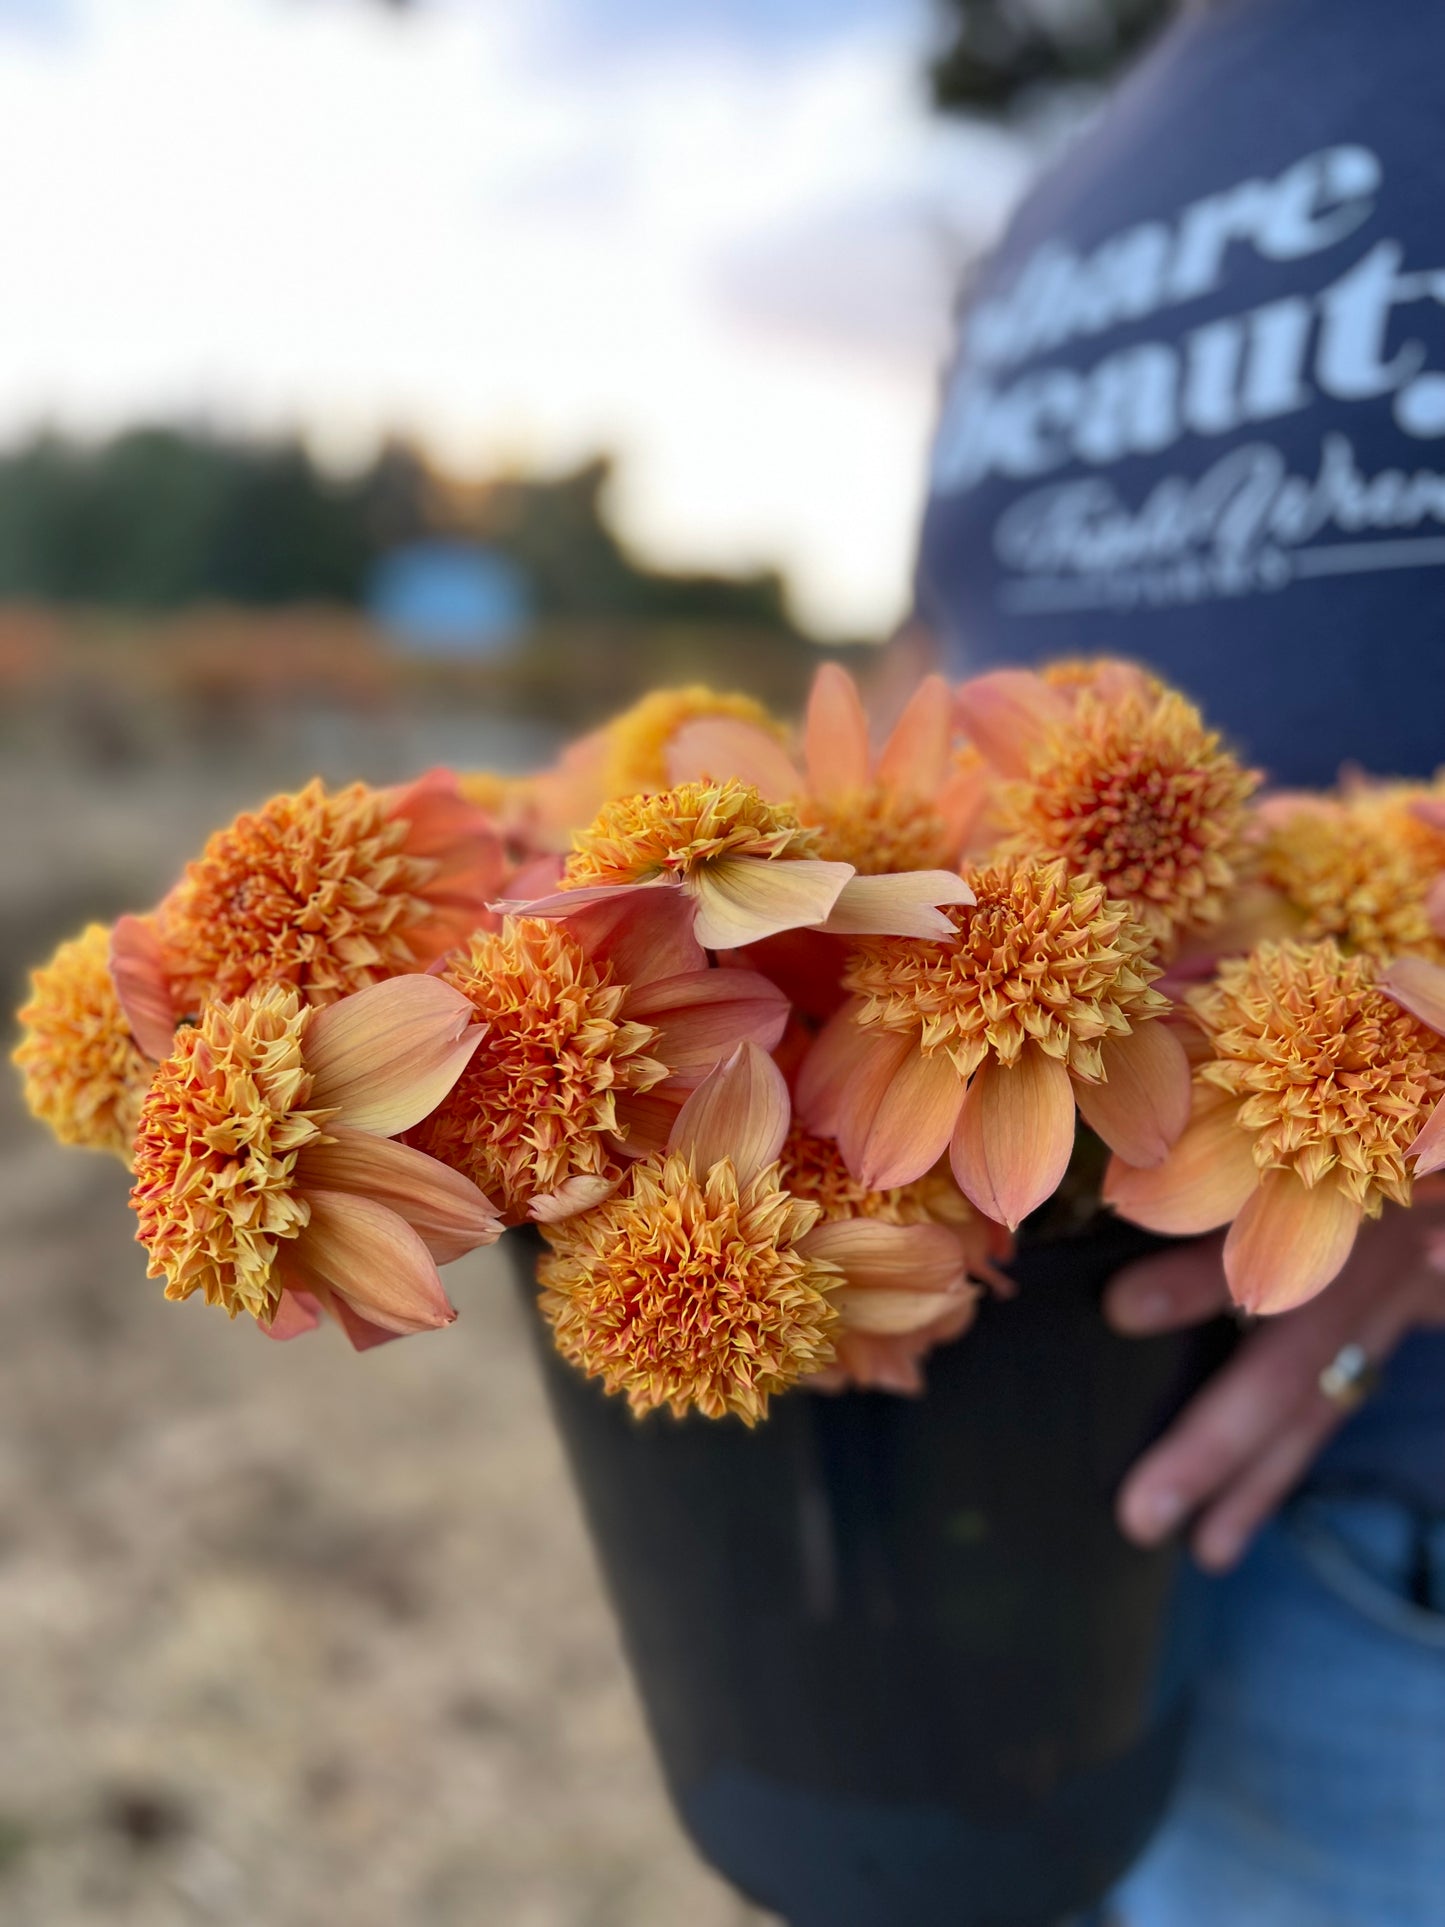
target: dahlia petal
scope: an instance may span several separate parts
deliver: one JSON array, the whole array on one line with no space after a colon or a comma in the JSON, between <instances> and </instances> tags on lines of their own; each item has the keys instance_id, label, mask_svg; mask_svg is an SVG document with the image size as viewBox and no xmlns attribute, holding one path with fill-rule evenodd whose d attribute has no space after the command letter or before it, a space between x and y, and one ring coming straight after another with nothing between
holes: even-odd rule
<instances>
[{"instance_id":1,"label":"dahlia petal","mask_svg":"<svg viewBox=\"0 0 1445 1927\"><path fill-rule=\"evenodd\" d=\"M1285 1312L1313 1298L1337 1276L1349 1257L1360 1223L1362 1208L1328 1180L1309 1188L1291 1169L1269 1170L1234 1222L1224 1245L1224 1268L1232 1296L1245 1310L1263 1315Z\"/></svg>"},{"instance_id":2,"label":"dahlia petal","mask_svg":"<svg viewBox=\"0 0 1445 1927\"><path fill-rule=\"evenodd\" d=\"M617 1155L631 1159L663 1154L666 1150L681 1107L681 1093L665 1093L655 1089L645 1093L631 1092L618 1098L614 1108L618 1128L608 1141Z\"/></svg>"},{"instance_id":3,"label":"dahlia petal","mask_svg":"<svg viewBox=\"0 0 1445 1927\"><path fill-rule=\"evenodd\" d=\"M1435 1031L1445 1034L1445 968L1420 957L1401 957L1390 964L1379 980L1380 988L1399 1005Z\"/></svg>"},{"instance_id":4,"label":"dahlia petal","mask_svg":"<svg viewBox=\"0 0 1445 1927\"><path fill-rule=\"evenodd\" d=\"M424 894L429 900L479 908L499 888L506 869L505 849L489 814L464 799L453 771L435 768L410 784L390 791L392 814L408 823L405 845L408 854L436 863L438 869L426 884Z\"/></svg>"},{"instance_id":5,"label":"dahlia petal","mask_svg":"<svg viewBox=\"0 0 1445 1927\"><path fill-rule=\"evenodd\" d=\"M948 685L940 675L927 675L914 692L880 753L874 780L904 795L933 800L947 776L953 724L952 703Z\"/></svg>"},{"instance_id":6,"label":"dahlia petal","mask_svg":"<svg viewBox=\"0 0 1445 1927\"><path fill-rule=\"evenodd\" d=\"M304 1060L314 1079L313 1100L318 1107L334 1109L337 1123L383 1136L395 1136L431 1113L450 1092L483 1035L483 1027L472 1024L473 1006L459 990L431 975L407 975L364 989L312 1013L304 1039Z\"/></svg>"},{"instance_id":7,"label":"dahlia petal","mask_svg":"<svg viewBox=\"0 0 1445 1927\"><path fill-rule=\"evenodd\" d=\"M568 921L596 905L622 902L643 891L676 891L680 887L671 877L643 882L604 884L552 891L540 897L514 896L492 902L488 907L501 914Z\"/></svg>"},{"instance_id":8,"label":"dahlia petal","mask_svg":"<svg viewBox=\"0 0 1445 1927\"><path fill-rule=\"evenodd\" d=\"M389 1332L407 1334L440 1328L454 1322L456 1315L441 1284L434 1261L420 1235L393 1210L370 1198L322 1191L307 1192L312 1216L293 1246L296 1261L369 1323Z\"/></svg>"},{"instance_id":9,"label":"dahlia petal","mask_svg":"<svg viewBox=\"0 0 1445 1927\"><path fill-rule=\"evenodd\" d=\"M693 932L695 905L687 893L679 888L629 887L586 905L566 919L572 931L594 962L611 964L615 980L638 987L706 969L707 955Z\"/></svg>"},{"instance_id":10,"label":"dahlia petal","mask_svg":"<svg viewBox=\"0 0 1445 1927\"><path fill-rule=\"evenodd\" d=\"M968 1086L951 1144L951 1165L961 1189L982 1213L1012 1230L1058 1188L1072 1154L1075 1131L1074 1087L1062 1062L1028 1044L1013 1067L1005 1067L992 1057L985 1058Z\"/></svg>"},{"instance_id":11,"label":"dahlia petal","mask_svg":"<svg viewBox=\"0 0 1445 1927\"><path fill-rule=\"evenodd\" d=\"M1445 935L1445 875L1441 875L1431 887L1426 897L1425 910L1432 931L1437 935Z\"/></svg>"},{"instance_id":12,"label":"dahlia petal","mask_svg":"<svg viewBox=\"0 0 1445 1927\"><path fill-rule=\"evenodd\" d=\"M332 1293L329 1300L329 1309L355 1351L364 1352L395 1340L407 1334L380 1326L361 1316L340 1294Z\"/></svg>"},{"instance_id":13,"label":"dahlia petal","mask_svg":"<svg viewBox=\"0 0 1445 1927\"><path fill-rule=\"evenodd\" d=\"M314 1295L305 1289L288 1287L282 1291L275 1314L270 1322L258 1322L258 1328L266 1337L279 1341L287 1341L316 1329L320 1321L320 1306Z\"/></svg>"},{"instance_id":14,"label":"dahlia petal","mask_svg":"<svg viewBox=\"0 0 1445 1927\"><path fill-rule=\"evenodd\" d=\"M719 966L756 969L781 991L796 1011L822 1025L849 999L840 981L844 958L840 941L819 930L800 929L784 932L719 956Z\"/></svg>"},{"instance_id":15,"label":"dahlia petal","mask_svg":"<svg viewBox=\"0 0 1445 1927\"><path fill-rule=\"evenodd\" d=\"M870 761L867 718L853 678L836 664L826 663L816 673L809 699L805 728L805 761L809 788L814 795L826 799L868 784Z\"/></svg>"},{"instance_id":16,"label":"dahlia petal","mask_svg":"<svg viewBox=\"0 0 1445 1927\"><path fill-rule=\"evenodd\" d=\"M804 793L807 783L781 745L765 731L734 717L699 718L680 727L667 748L668 781L674 785L691 781L721 782L730 778L750 784L770 801L791 801Z\"/></svg>"},{"instance_id":17,"label":"dahlia petal","mask_svg":"<svg viewBox=\"0 0 1445 1927\"><path fill-rule=\"evenodd\" d=\"M833 1300L845 1330L875 1336L896 1337L921 1330L935 1321L949 1302L949 1295L905 1288L886 1290L844 1288L835 1292ZM977 1298L976 1289L960 1285L955 1295L970 1304ZM901 1230L928 1229L921 1226L887 1227Z\"/></svg>"},{"instance_id":18,"label":"dahlia petal","mask_svg":"<svg viewBox=\"0 0 1445 1927\"><path fill-rule=\"evenodd\" d=\"M746 1183L778 1158L790 1123L790 1101L785 1080L773 1060L753 1043L741 1044L726 1063L709 1074L682 1106L667 1147L689 1159L696 1173L704 1173L725 1159L731 1160L740 1182Z\"/></svg>"},{"instance_id":19,"label":"dahlia petal","mask_svg":"<svg viewBox=\"0 0 1445 1927\"><path fill-rule=\"evenodd\" d=\"M844 887L854 873L850 865L816 860L734 856L717 859L699 870L695 879L697 911L694 933L701 944L712 950L732 949L793 927L822 925Z\"/></svg>"},{"instance_id":20,"label":"dahlia petal","mask_svg":"<svg viewBox=\"0 0 1445 1927\"><path fill-rule=\"evenodd\" d=\"M177 1021L168 986L162 946L149 919L129 915L120 917L112 931L110 949L110 969L117 996L136 1043L146 1055L160 1061L171 1054Z\"/></svg>"},{"instance_id":21,"label":"dahlia petal","mask_svg":"<svg viewBox=\"0 0 1445 1927\"><path fill-rule=\"evenodd\" d=\"M861 1108L875 1107L888 1083L915 1045L908 1036L860 1026L855 1020L855 1005L846 1005L830 1018L809 1052L796 1083L799 1115L810 1130L824 1137L837 1138L846 1118L857 1115Z\"/></svg>"},{"instance_id":22,"label":"dahlia petal","mask_svg":"<svg viewBox=\"0 0 1445 1927\"><path fill-rule=\"evenodd\" d=\"M999 670L974 678L955 689L955 711L958 724L989 762L1008 776L1020 777L1026 774L1030 760L1052 725L1067 723L1069 711L1065 700L1039 677L1027 671Z\"/></svg>"},{"instance_id":23,"label":"dahlia petal","mask_svg":"<svg viewBox=\"0 0 1445 1927\"><path fill-rule=\"evenodd\" d=\"M1407 1155L1416 1158L1415 1177L1424 1177L1439 1170L1445 1163L1445 1098L1442 1098L1433 1108L1423 1127L1409 1148Z\"/></svg>"},{"instance_id":24,"label":"dahlia petal","mask_svg":"<svg viewBox=\"0 0 1445 1927\"><path fill-rule=\"evenodd\" d=\"M565 866L565 860L560 853L547 853L533 858L507 878L505 884L510 898L518 900L553 895L558 892Z\"/></svg>"},{"instance_id":25,"label":"dahlia petal","mask_svg":"<svg viewBox=\"0 0 1445 1927\"><path fill-rule=\"evenodd\" d=\"M1150 1167L1159 1165L1189 1124L1191 1105L1191 1069L1184 1047L1170 1026L1154 1020L1105 1042L1100 1051L1107 1079L1101 1084L1075 1083L1075 1098L1083 1118L1116 1154L1133 1167Z\"/></svg>"},{"instance_id":26,"label":"dahlia petal","mask_svg":"<svg viewBox=\"0 0 1445 1927\"><path fill-rule=\"evenodd\" d=\"M414 855L445 861L456 847L495 841L491 816L464 798L454 771L436 767L408 784L385 791L392 815L405 819L411 825L406 844Z\"/></svg>"},{"instance_id":27,"label":"dahlia petal","mask_svg":"<svg viewBox=\"0 0 1445 1927\"><path fill-rule=\"evenodd\" d=\"M818 1224L799 1241L799 1249L814 1258L836 1265L843 1273L849 1294L896 1303L891 1310L881 1309L872 1317L847 1318L855 1328L878 1332L903 1332L933 1320L945 1308L939 1301L966 1288L966 1257L960 1241L949 1228L938 1224L895 1225L872 1219L854 1218Z\"/></svg>"},{"instance_id":28,"label":"dahlia petal","mask_svg":"<svg viewBox=\"0 0 1445 1927\"><path fill-rule=\"evenodd\" d=\"M935 797L935 807L945 823L948 852L956 858L968 846L974 835L988 799L991 776L987 765L981 761L974 765L960 768L947 777Z\"/></svg>"},{"instance_id":29,"label":"dahlia petal","mask_svg":"<svg viewBox=\"0 0 1445 1927\"><path fill-rule=\"evenodd\" d=\"M1109 1166L1103 1189L1103 1199L1125 1220L1165 1235L1197 1236L1231 1222L1252 1196L1260 1177L1252 1153L1250 1135L1236 1122L1237 1104L1207 1097L1197 1105L1193 1119L1165 1159L1151 1169L1138 1169L1117 1158Z\"/></svg>"},{"instance_id":30,"label":"dahlia petal","mask_svg":"<svg viewBox=\"0 0 1445 1927\"><path fill-rule=\"evenodd\" d=\"M888 935L940 941L956 937L955 925L935 906L943 904L971 905L975 900L974 892L956 872L936 870L853 876L839 894L826 920L818 927L828 935Z\"/></svg>"},{"instance_id":31,"label":"dahlia petal","mask_svg":"<svg viewBox=\"0 0 1445 1927\"><path fill-rule=\"evenodd\" d=\"M550 1194L534 1196L527 1211L529 1218L537 1223L554 1223L579 1214L598 1205L616 1189L617 1180L600 1175L588 1176L578 1174L566 1179Z\"/></svg>"},{"instance_id":32,"label":"dahlia petal","mask_svg":"<svg viewBox=\"0 0 1445 1927\"><path fill-rule=\"evenodd\" d=\"M846 1163L866 1188L877 1191L912 1182L931 1169L948 1147L964 1099L965 1085L951 1057L944 1050L928 1054L911 1047L882 1091L870 1114L860 1105L863 1121L856 1131L845 1121L838 1138Z\"/></svg>"},{"instance_id":33,"label":"dahlia petal","mask_svg":"<svg viewBox=\"0 0 1445 1927\"><path fill-rule=\"evenodd\" d=\"M419 1234L437 1265L451 1262L473 1249L496 1241L503 1229L497 1208L471 1180L421 1151L395 1141L332 1124L329 1141L306 1146L299 1155L296 1168L300 1188L369 1197L391 1209Z\"/></svg>"},{"instance_id":34,"label":"dahlia petal","mask_svg":"<svg viewBox=\"0 0 1445 1927\"><path fill-rule=\"evenodd\" d=\"M647 1053L667 1065L670 1081L698 1082L741 1043L747 1040L770 1052L781 1039L788 1020L788 1001L779 989L759 973L742 969L703 969L649 985L625 999L623 1016L654 1027L659 1033Z\"/></svg>"}]
</instances>

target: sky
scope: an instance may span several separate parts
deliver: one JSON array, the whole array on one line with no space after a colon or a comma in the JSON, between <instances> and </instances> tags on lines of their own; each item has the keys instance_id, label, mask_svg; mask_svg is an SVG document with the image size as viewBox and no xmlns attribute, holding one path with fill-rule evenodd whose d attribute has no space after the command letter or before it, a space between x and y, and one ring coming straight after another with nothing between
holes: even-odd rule
<instances>
[{"instance_id":1,"label":"sky","mask_svg":"<svg viewBox=\"0 0 1445 1927\"><path fill-rule=\"evenodd\" d=\"M400 12L375 0L0 0L0 441L43 424L95 434L138 420L188 419L261 434L300 428L328 462L362 461L388 432L411 434L459 471L557 470L606 447L620 456L615 517L637 552L662 566L787 569L800 616L824 634L882 633L904 611L936 385L960 263L996 229L1026 177L1024 151L1006 135L929 115L921 81L931 22L927 0L432 0Z\"/></svg>"}]
</instances>

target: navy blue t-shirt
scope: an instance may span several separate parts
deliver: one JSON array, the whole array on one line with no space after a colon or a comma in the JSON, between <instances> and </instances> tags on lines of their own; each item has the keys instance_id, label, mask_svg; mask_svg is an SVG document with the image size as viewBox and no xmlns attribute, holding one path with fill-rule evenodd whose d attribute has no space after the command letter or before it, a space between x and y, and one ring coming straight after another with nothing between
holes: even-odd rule
<instances>
[{"instance_id":1,"label":"navy blue t-shirt","mask_svg":"<svg viewBox=\"0 0 1445 1927\"><path fill-rule=\"evenodd\" d=\"M1148 663L1193 695L1216 724L1277 783L1327 785L1347 760L1379 774L1427 775L1445 761L1445 0L1214 0L1185 14L1028 200L967 291L937 434L918 574L918 611L943 640L953 674L1065 655L1113 653ZM1445 1337L1414 1337L1394 1365L1387 1394L1355 1422L1337 1464L1396 1473L1445 1505Z\"/></svg>"},{"instance_id":2,"label":"navy blue t-shirt","mask_svg":"<svg viewBox=\"0 0 1445 1927\"><path fill-rule=\"evenodd\" d=\"M919 611L944 638L956 671L1077 653L1115 653L1149 661L1202 702L1210 717L1279 783L1327 784L1346 759L1382 774L1427 774L1445 760L1445 4L1440 0L1218 0L1186 15L1029 199L969 291L938 430L919 572Z\"/></svg>"}]
</instances>

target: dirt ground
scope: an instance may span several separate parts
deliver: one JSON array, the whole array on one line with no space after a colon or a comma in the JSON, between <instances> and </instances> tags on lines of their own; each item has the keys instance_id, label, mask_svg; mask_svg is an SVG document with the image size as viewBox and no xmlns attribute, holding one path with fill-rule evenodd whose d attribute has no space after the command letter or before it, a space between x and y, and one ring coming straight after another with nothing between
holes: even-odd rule
<instances>
[{"instance_id":1,"label":"dirt ground","mask_svg":"<svg viewBox=\"0 0 1445 1927\"><path fill-rule=\"evenodd\" d=\"M462 1319L452 1331L353 1356L333 1331L279 1347L197 1303L173 1307L144 1278L118 1163L57 1148L23 1116L9 1066L0 1086L0 1912L8 1927L166 1927L209 1922L275 1927L732 1927L761 1920L696 1862L669 1814L529 1358L519 1312L497 1253L480 1254L447 1274ZM209 827L272 786L255 770L134 769L81 777L67 759L28 751L0 756L0 966L13 1005L17 971L86 919L150 900Z\"/></svg>"}]
</instances>

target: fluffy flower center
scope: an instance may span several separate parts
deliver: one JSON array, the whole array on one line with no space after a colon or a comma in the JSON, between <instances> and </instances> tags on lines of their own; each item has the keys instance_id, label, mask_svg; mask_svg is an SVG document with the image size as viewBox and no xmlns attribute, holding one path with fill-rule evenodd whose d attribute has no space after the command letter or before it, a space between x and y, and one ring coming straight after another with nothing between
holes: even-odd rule
<instances>
[{"instance_id":1,"label":"fluffy flower center","mask_svg":"<svg viewBox=\"0 0 1445 1927\"><path fill-rule=\"evenodd\" d=\"M1222 918L1244 852L1245 806L1259 779L1239 766L1182 696L1137 691L1113 701L1080 694L1068 723L1054 728L1031 761L1026 780L1003 786L998 801L998 825L1007 853L1062 858L1069 868L1094 877L1166 944Z\"/></svg>"},{"instance_id":2,"label":"fluffy flower center","mask_svg":"<svg viewBox=\"0 0 1445 1927\"><path fill-rule=\"evenodd\" d=\"M647 881L669 876L685 880L720 859L739 856L816 856L817 834L804 828L793 808L766 802L754 787L731 779L721 784L690 782L665 791L617 798L605 805L591 827L576 836L564 879L572 886Z\"/></svg>"},{"instance_id":3,"label":"fluffy flower center","mask_svg":"<svg viewBox=\"0 0 1445 1927\"><path fill-rule=\"evenodd\" d=\"M472 1179L488 1195L501 1200L505 1216L524 1218L531 1200L574 1176L616 1175L620 1167L609 1152L608 1137L618 1131L617 1097L647 1090L667 1075L666 1066L644 1054L659 1034L650 1026L626 1020L623 1011L628 986L614 982L609 966L594 964L564 926L536 919L511 919L501 935L480 935L446 967L445 978L469 998L486 1027L484 1039L442 1107L410 1134L410 1142Z\"/></svg>"},{"instance_id":4,"label":"fluffy flower center","mask_svg":"<svg viewBox=\"0 0 1445 1927\"><path fill-rule=\"evenodd\" d=\"M309 1003L326 1003L414 966L420 960L412 939L431 913L423 893L437 865L405 853L410 823L392 814L388 798L360 783L331 796L315 781L299 794L279 796L215 835L158 912L158 933L178 965L174 988L182 1009L242 995L259 982L295 983Z\"/></svg>"},{"instance_id":5,"label":"fluffy flower center","mask_svg":"<svg viewBox=\"0 0 1445 1927\"><path fill-rule=\"evenodd\" d=\"M861 875L949 867L948 832L941 814L927 801L876 784L825 798L807 797L797 805L802 823L818 831L818 854L826 860L849 863Z\"/></svg>"},{"instance_id":6,"label":"fluffy flower center","mask_svg":"<svg viewBox=\"0 0 1445 1927\"><path fill-rule=\"evenodd\" d=\"M1404 1155L1445 1086L1445 1041L1379 991L1370 959L1344 956L1331 940L1315 945L1263 944L1248 957L1222 964L1217 981L1189 999L1215 1053L1197 1075L1239 1101L1238 1122L1254 1135L1253 1154L1261 1169L1289 1166L1310 1186L1329 1175L1352 1200L1377 1213L1383 1196L1408 1204L1411 1186Z\"/></svg>"},{"instance_id":7,"label":"fluffy flower center","mask_svg":"<svg viewBox=\"0 0 1445 1927\"><path fill-rule=\"evenodd\" d=\"M715 1418L734 1412L750 1424L765 1416L769 1397L831 1362L836 1311L830 1296L841 1277L834 1267L809 1259L795 1247L817 1218L817 1207L792 1198L772 1166L742 1186L728 1161L713 1167L704 1180L679 1156L636 1164L625 1190L593 1211L547 1229L552 1251L541 1264L542 1306L561 1352L614 1391L623 1391L638 1414L666 1405L679 1415L691 1408Z\"/></svg>"},{"instance_id":8,"label":"fluffy flower center","mask_svg":"<svg viewBox=\"0 0 1445 1927\"><path fill-rule=\"evenodd\" d=\"M959 934L952 943L875 938L859 943L844 971L844 986L860 999L857 1021L919 1036L924 1051L947 1050L965 1077L992 1051L1004 1064L1014 1064L1028 1040L1090 1082L1101 1079L1100 1042L1168 1009L1167 1000L1149 986L1158 973L1149 933L1094 880L1069 876L1061 864L1006 864L963 872L976 893L976 905L944 908Z\"/></svg>"},{"instance_id":9,"label":"fluffy flower center","mask_svg":"<svg viewBox=\"0 0 1445 1927\"><path fill-rule=\"evenodd\" d=\"M49 1125L63 1143L109 1151L128 1159L153 1066L133 1042L109 971L109 931L94 923L78 938L62 945L48 964L32 973L32 998L17 1014L23 1037L12 1055L23 1076L25 1101L32 1114Z\"/></svg>"},{"instance_id":10,"label":"fluffy flower center","mask_svg":"<svg viewBox=\"0 0 1445 1927\"><path fill-rule=\"evenodd\" d=\"M269 1320L278 1306L282 1285L274 1267L279 1243L295 1238L309 1222L309 1206L293 1185L297 1152L320 1138L327 1113L307 1108L312 1084L301 1050L309 1012L294 987L273 986L248 999L207 1007L198 1025L180 1032L173 1055L160 1065L143 1105L135 1150L135 1181L130 1200L139 1220L137 1236L151 1258L149 1276L166 1278L166 1297L183 1300L199 1290L207 1302Z\"/></svg>"},{"instance_id":11,"label":"fluffy flower center","mask_svg":"<svg viewBox=\"0 0 1445 1927\"><path fill-rule=\"evenodd\" d=\"M1303 808L1272 827L1260 854L1261 877L1284 895L1302 918L1301 934L1307 941L1333 936L1345 947L1385 961L1398 954L1417 954L1445 962L1445 941L1433 930L1427 910L1429 892L1445 872L1445 835L1416 818L1407 806L1412 797L1429 793L1402 787L1351 797L1337 804Z\"/></svg>"}]
</instances>

